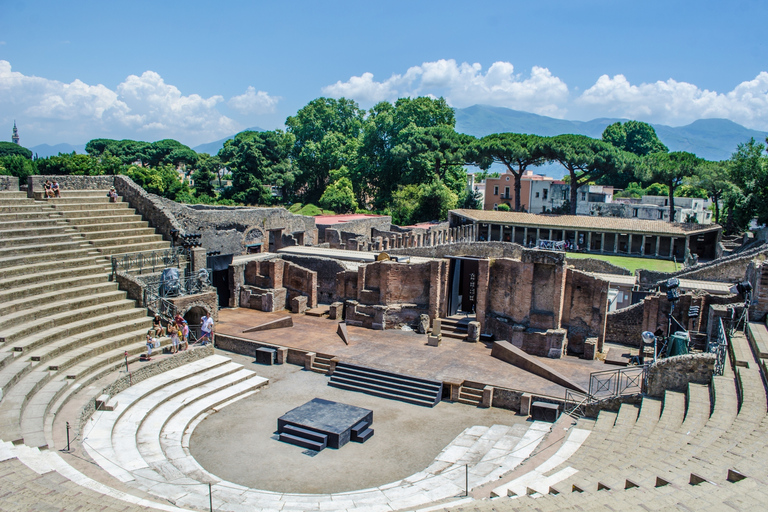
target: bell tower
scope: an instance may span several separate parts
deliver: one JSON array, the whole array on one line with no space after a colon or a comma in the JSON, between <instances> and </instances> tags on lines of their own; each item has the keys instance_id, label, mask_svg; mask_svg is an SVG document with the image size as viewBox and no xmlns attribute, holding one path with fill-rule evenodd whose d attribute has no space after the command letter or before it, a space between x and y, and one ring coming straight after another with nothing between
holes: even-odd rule
<instances>
[{"instance_id":1,"label":"bell tower","mask_svg":"<svg viewBox=\"0 0 768 512\"><path fill-rule=\"evenodd\" d=\"M15 144L19 145L20 143L20 139L15 121L14 119L14 123L12 137L12 142Z\"/></svg>"}]
</instances>

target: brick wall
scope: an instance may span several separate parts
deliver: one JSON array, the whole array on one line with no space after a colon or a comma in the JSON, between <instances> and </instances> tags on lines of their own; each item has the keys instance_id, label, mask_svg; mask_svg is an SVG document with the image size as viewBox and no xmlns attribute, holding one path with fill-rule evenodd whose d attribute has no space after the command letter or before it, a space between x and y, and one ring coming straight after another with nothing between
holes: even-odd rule
<instances>
[{"instance_id":1,"label":"brick wall","mask_svg":"<svg viewBox=\"0 0 768 512\"><path fill-rule=\"evenodd\" d=\"M584 342L587 338L598 337L598 351L602 352L606 328L606 314L608 306L608 295L609 283L579 271L568 268L566 274L565 294L563 301L563 313L560 325L568 331L568 351L575 354L582 354L584 350Z\"/></svg>"},{"instance_id":2,"label":"brick wall","mask_svg":"<svg viewBox=\"0 0 768 512\"><path fill-rule=\"evenodd\" d=\"M620 275L632 275L632 272L625 268L613 264L603 260L592 258L568 258L566 255L566 263L576 269L584 272L601 273Z\"/></svg>"},{"instance_id":3,"label":"brick wall","mask_svg":"<svg viewBox=\"0 0 768 512\"><path fill-rule=\"evenodd\" d=\"M505 258L520 259L525 249L520 245L507 242L499 242L477 241L475 242L458 242L433 246L393 249L391 249L387 252L392 255L408 255L433 258L440 258L450 256L470 256L490 258Z\"/></svg>"},{"instance_id":4,"label":"brick wall","mask_svg":"<svg viewBox=\"0 0 768 512\"><path fill-rule=\"evenodd\" d=\"M642 342L640 337L642 330L642 324L644 313L644 303L640 302L629 307L606 313L606 326L605 341L615 343L627 344L634 346L640 346Z\"/></svg>"}]
</instances>

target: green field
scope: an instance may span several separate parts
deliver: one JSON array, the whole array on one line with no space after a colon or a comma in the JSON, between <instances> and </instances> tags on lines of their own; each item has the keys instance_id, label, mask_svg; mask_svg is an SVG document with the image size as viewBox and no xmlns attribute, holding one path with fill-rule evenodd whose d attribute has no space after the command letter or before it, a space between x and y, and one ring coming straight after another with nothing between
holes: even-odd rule
<instances>
[{"instance_id":1,"label":"green field","mask_svg":"<svg viewBox=\"0 0 768 512\"><path fill-rule=\"evenodd\" d=\"M644 269L663 272L672 272L681 269L682 265L669 260L654 259L648 258L639 258L623 256L577 253L569 253L565 256L569 259L590 258L603 260L627 269L634 273L636 269Z\"/></svg>"}]
</instances>

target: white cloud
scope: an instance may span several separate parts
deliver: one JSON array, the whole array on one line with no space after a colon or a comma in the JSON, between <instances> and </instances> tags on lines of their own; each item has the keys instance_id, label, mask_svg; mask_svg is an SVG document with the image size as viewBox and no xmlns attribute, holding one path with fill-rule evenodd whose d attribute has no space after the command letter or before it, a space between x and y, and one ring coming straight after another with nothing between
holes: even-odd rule
<instances>
[{"instance_id":1,"label":"white cloud","mask_svg":"<svg viewBox=\"0 0 768 512\"><path fill-rule=\"evenodd\" d=\"M565 83L545 68L533 67L528 77L514 74L514 66L507 62L495 62L484 75L481 64L458 63L454 60L444 59L409 68L404 75L394 74L387 80L380 82L375 81L371 73L365 73L323 88L323 93L331 96L352 98L366 105L385 100L391 101L399 97L425 95L443 96L454 107L464 107L476 104L486 104L506 107L560 117L564 112L561 107L567 103L568 89Z\"/></svg>"},{"instance_id":2,"label":"white cloud","mask_svg":"<svg viewBox=\"0 0 768 512\"><path fill-rule=\"evenodd\" d=\"M228 106L242 114L267 114L275 112L277 103L281 98L275 96L271 96L266 92L261 90L257 91L253 86L248 86L244 94L232 97L228 102Z\"/></svg>"},{"instance_id":3,"label":"white cloud","mask_svg":"<svg viewBox=\"0 0 768 512\"><path fill-rule=\"evenodd\" d=\"M367 72L343 82L339 81L322 89L323 93L330 96L352 98L366 106L385 100L392 101L400 97L424 95L443 96L454 107L464 107L476 104L486 104L537 113L554 117L588 120L607 116L628 118L673 125L684 125L701 118L725 118L754 129L768 130L768 72L762 72L753 80L743 82L726 94L699 88L693 84L670 80L633 85L622 75L599 77L595 84L576 97L571 95L567 84L544 67L534 66L529 75L515 74L513 65L508 62L495 62L484 74L481 64L458 63L454 60L440 60L411 67L403 74L394 74L384 81L376 81L371 73Z\"/></svg>"},{"instance_id":4,"label":"white cloud","mask_svg":"<svg viewBox=\"0 0 768 512\"><path fill-rule=\"evenodd\" d=\"M603 75L574 102L577 107L589 111L593 117L604 115L615 115L675 125L686 124L701 118L725 118L746 126L759 129L768 129L768 73L761 71L754 80L742 82L729 92L721 93L699 88L695 85L670 79L666 81L633 85L622 74L611 77Z\"/></svg>"},{"instance_id":5,"label":"white cloud","mask_svg":"<svg viewBox=\"0 0 768 512\"><path fill-rule=\"evenodd\" d=\"M60 142L81 143L96 137L110 137L143 139L174 138L191 145L209 141L236 132L242 126L218 111L217 106L225 100L219 94L206 98L196 94L184 95L176 86L166 83L160 75L152 71L147 71L140 75L130 75L113 90L103 85L90 85L78 80L68 83L27 75L13 71L9 62L0 59L0 121L7 122L16 118L30 146L42 142Z\"/></svg>"}]
</instances>

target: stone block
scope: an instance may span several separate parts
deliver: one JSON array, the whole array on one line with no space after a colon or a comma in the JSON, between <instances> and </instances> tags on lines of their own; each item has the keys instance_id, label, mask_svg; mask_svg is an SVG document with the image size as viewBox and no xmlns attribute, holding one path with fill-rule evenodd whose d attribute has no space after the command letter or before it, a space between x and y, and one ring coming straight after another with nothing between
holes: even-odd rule
<instances>
[{"instance_id":1,"label":"stone block","mask_svg":"<svg viewBox=\"0 0 768 512\"><path fill-rule=\"evenodd\" d=\"M526 416L530 415L530 410L532 402L533 396L528 393L523 393L521 397L520 404L520 414Z\"/></svg>"},{"instance_id":2,"label":"stone block","mask_svg":"<svg viewBox=\"0 0 768 512\"><path fill-rule=\"evenodd\" d=\"M441 334L437 336L433 335L428 335L427 338L427 345L430 346L434 346L436 347L440 345L442 338Z\"/></svg>"},{"instance_id":3,"label":"stone block","mask_svg":"<svg viewBox=\"0 0 768 512\"><path fill-rule=\"evenodd\" d=\"M258 364L272 365L275 363L277 351L273 348L264 347L260 347L256 349L255 358Z\"/></svg>"},{"instance_id":4,"label":"stone block","mask_svg":"<svg viewBox=\"0 0 768 512\"><path fill-rule=\"evenodd\" d=\"M343 317L343 303L339 302L333 302L329 307L329 319L334 320L338 319L340 321Z\"/></svg>"},{"instance_id":5,"label":"stone block","mask_svg":"<svg viewBox=\"0 0 768 512\"><path fill-rule=\"evenodd\" d=\"M435 318L433 322L432 333L433 336L441 336L441 321L439 318Z\"/></svg>"},{"instance_id":6,"label":"stone block","mask_svg":"<svg viewBox=\"0 0 768 512\"><path fill-rule=\"evenodd\" d=\"M476 321L472 321L468 323L468 335L467 340L474 343L479 342L480 338L481 330L481 326L480 322Z\"/></svg>"},{"instance_id":7,"label":"stone block","mask_svg":"<svg viewBox=\"0 0 768 512\"><path fill-rule=\"evenodd\" d=\"M587 338L584 343L584 350L581 358L589 360L593 360L596 358L597 352L598 339L595 337L591 338Z\"/></svg>"},{"instance_id":8,"label":"stone block","mask_svg":"<svg viewBox=\"0 0 768 512\"><path fill-rule=\"evenodd\" d=\"M284 364L287 362L288 354L288 348L284 347L278 347L276 348L277 352L277 356L276 363L279 364Z\"/></svg>"},{"instance_id":9,"label":"stone block","mask_svg":"<svg viewBox=\"0 0 768 512\"><path fill-rule=\"evenodd\" d=\"M304 364L305 370L310 371L312 370L312 366L314 362L315 356L316 358L316 353L312 352L306 352L304 358Z\"/></svg>"},{"instance_id":10,"label":"stone block","mask_svg":"<svg viewBox=\"0 0 768 512\"><path fill-rule=\"evenodd\" d=\"M417 332L420 334L428 334L430 320L429 315L425 314L421 314L419 317L419 321L417 327Z\"/></svg>"},{"instance_id":11,"label":"stone block","mask_svg":"<svg viewBox=\"0 0 768 512\"><path fill-rule=\"evenodd\" d=\"M304 314L307 309L307 296L297 296L291 299L291 312L297 314Z\"/></svg>"},{"instance_id":12,"label":"stone block","mask_svg":"<svg viewBox=\"0 0 768 512\"><path fill-rule=\"evenodd\" d=\"M489 408L493 406L493 401L494 387L486 385L483 389L482 398L481 402L480 402L479 406L485 408Z\"/></svg>"}]
</instances>

